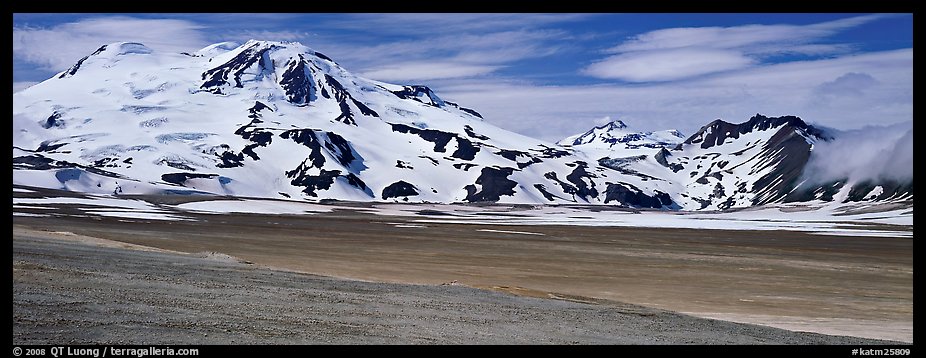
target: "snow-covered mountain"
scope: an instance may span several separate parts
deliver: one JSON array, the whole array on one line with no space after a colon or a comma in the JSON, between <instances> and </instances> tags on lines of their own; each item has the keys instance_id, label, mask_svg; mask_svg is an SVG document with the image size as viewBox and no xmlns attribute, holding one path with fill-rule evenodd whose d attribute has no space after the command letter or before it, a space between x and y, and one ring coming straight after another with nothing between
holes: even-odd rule
<instances>
[{"instance_id":1,"label":"snow-covered mountain","mask_svg":"<svg viewBox=\"0 0 926 358\"><path fill-rule=\"evenodd\" d=\"M250 41L242 45L221 42L193 53L160 53L138 43L106 44L54 77L13 95L13 180L18 184L98 193L210 193L226 195L321 200L463 202L584 203L672 209L722 209L784 200L790 194L814 141L826 138L796 117L769 118L758 116L739 126L716 120L684 141L676 131L633 133L616 121L571 138L565 147L509 132L485 122L476 111L442 99L427 86L389 84L355 76L328 57L296 42Z\"/></svg>"},{"instance_id":2,"label":"snow-covered mountain","mask_svg":"<svg viewBox=\"0 0 926 358\"><path fill-rule=\"evenodd\" d=\"M597 178L605 178L607 169L586 164L586 160L552 144L508 132L484 122L478 112L441 99L426 86L401 86L355 77L327 56L297 43L250 41L242 45L216 44L193 53L158 53L138 43L116 43L103 46L67 70L46 81L14 94L14 182L92 192L152 193L159 192L203 192L244 196L321 199L328 198L363 201L396 199L433 202L482 201L537 202L572 201L574 190L582 201L598 202Z\"/></svg>"},{"instance_id":3,"label":"snow-covered mountain","mask_svg":"<svg viewBox=\"0 0 926 358\"><path fill-rule=\"evenodd\" d=\"M573 135L557 142L557 144L567 147L576 147L580 146L584 149L594 148L614 151L616 150L629 149L673 147L685 139L679 131L673 129L653 132L640 132L631 130L622 120L615 120L603 125L595 127L581 134Z\"/></svg>"},{"instance_id":4,"label":"snow-covered mountain","mask_svg":"<svg viewBox=\"0 0 926 358\"><path fill-rule=\"evenodd\" d=\"M641 133L638 137L621 122L614 122L593 129L581 135L567 138L559 143L568 142L578 152L597 159L598 164L625 174L623 181L637 188L646 188L657 193L668 193L678 207L695 210L720 210L781 202L820 200L831 201L912 200L912 182L867 182L849 185L846 179L833 181L822 185L807 185L802 176L816 142L832 140L832 136L794 116L768 117L758 114L744 123L735 124L716 119L680 143L649 141L660 149L654 154L639 150L642 146L626 145L620 148L614 148L623 142L612 138L651 138L651 132ZM614 197L621 202L635 203L632 197ZM609 152L602 144L615 144ZM645 199L636 205L647 206ZM677 131L665 131L661 133L677 133Z\"/></svg>"},{"instance_id":5,"label":"snow-covered mountain","mask_svg":"<svg viewBox=\"0 0 926 358\"><path fill-rule=\"evenodd\" d=\"M722 209L763 204L779 201L792 190L809 158L813 144L817 141L830 139L823 132L807 124L798 117L766 117L758 114L745 122L737 124L716 120L703 127L672 150L663 152L664 166L675 174L674 181L685 184L684 195L680 194L693 208L695 202L701 208Z\"/></svg>"}]
</instances>

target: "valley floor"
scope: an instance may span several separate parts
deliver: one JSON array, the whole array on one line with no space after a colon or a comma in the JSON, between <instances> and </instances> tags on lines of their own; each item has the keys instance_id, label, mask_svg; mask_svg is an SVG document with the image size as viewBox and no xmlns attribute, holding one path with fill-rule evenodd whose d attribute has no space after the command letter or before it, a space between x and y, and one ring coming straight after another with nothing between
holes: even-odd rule
<instances>
[{"instance_id":1,"label":"valley floor","mask_svg":"<svg viewBox=\"0 0 926 358\"><path fill-rule=\"evenodd\" d=\"M657 309L602 300L591 300L568 296L558 300L518 296L455 285L418 285L356 281L275 270L241 262L224 255L192 255L78 235L44 232L13 226L13 344L392 344L413 343L583 344L598 343L637 344L882 344L891 342L789 331L773 328L699 318Z\"/></svg>"},{"instance_id":2,"label":"valley floor","mask_svg":"<svg viewBox=\"0 0 926 358\"><path fill-rule=\"evenodd\" d=\"M913 341L913 239L905 237L838 236L783 230L736 230L548 225L502 225L487 223L422 222L415 217L372 214L361 206L294 215L183 212L183 221L95 215L73 204L43 204L25 209L13 200L14 343L122 342L299 343L824 343L873 342L846 336L909 342ZM147 199L163 208L202 198L163 197ZM702 319L711 318L783 328L787 330ZM16 197L35 197L46 194L13 192Z\"/></svg>"}]
</instances>

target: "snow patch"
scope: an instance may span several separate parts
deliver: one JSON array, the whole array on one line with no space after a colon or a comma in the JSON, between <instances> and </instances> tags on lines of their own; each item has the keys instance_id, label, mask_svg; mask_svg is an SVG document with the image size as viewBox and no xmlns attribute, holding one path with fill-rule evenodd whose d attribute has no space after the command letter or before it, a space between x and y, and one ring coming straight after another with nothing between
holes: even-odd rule
<instances>
[{"instance_id":1,"label":"snow patch","mask_svg":"<svg viewBox=\"0 0 926 358\"><path fill-rule=\"evenodd\" d=\"M238 213L271 214L306 214L328 212L332 211L330 207L310 203L264 200L216 200L212 201L203 201L193 202L176 205L176 208L184 211L208 213L213 214Z\"/></svg>"},{"instance_id":2,"label":"snow patch","mask_svg":"<svg viewBox=\"0 0 926 358\"><path fill-rule=\"evenodd\" d=\"M52 215L44 214L25 213L21 212L13 212L12 214L13 216L30 217L48 217Z\"/></svg>"},{"instance_id":3,"label":"snow patch","mask_svg":"<svg viewBox=\"0 0 926 358\"><path fill-rule=\"evenodd\" d=\"M158 212L121 211L87 211L88 214L100 215L101 216L124 218L150 220L159 220L182 221L192 221L194 220L186 217Z\"/></svg>"}]
</instances>

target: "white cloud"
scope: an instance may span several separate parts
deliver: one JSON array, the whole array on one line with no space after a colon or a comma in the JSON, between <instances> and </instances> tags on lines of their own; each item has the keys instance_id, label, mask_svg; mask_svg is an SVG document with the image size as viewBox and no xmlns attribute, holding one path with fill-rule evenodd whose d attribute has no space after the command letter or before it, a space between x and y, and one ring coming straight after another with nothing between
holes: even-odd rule
<instances>
[{"instance_id":1,"label":"white cloud","mask_svg":"<svg viewBox=\"0 0 926 358\"><path fill-rule=\"evenodd\" d=\"M817 56L847 53L852 49L852 44L823 44L814 42L851 28L886 17L891 15L866 15L809 25L747 25L731 27L709 27L660 29L637 35L618 45L606 50L611 56L596 62L582 70L582 74L605 79L616 79L633 82L676 80L739 69L754 64L769 56L783 54Z\"/></svg>"},{"instance_id":2,"label":"white cloud","mask_svg":"<svg viewBox=\"0 0 926 358\"><path fill-rule=\"evenodd\" d=\"M640 130L678 129L689 134L711 120L719 118L732 122L743 122L756 113L772 116L797 115L810 122L841 129L857 128L873 123L896 123L913 120L913 53L912 48L843 57L746 68L736 71L679 82L664 82L630 85L550 86L496 81L450 81L432 87L444 98L479 111L490 122L512 131L553 141L569 135L582 132L597 124L597 120L605 116L622 120L631 127ZM822 96L820 91L831 83L846 84L848 78L859 77L850 73L865 74L876 82L868 82L870 87L854 96Z\"/></svg>"},{"instance_id":3,"label":"white cloud","mask_svg":"<svg viewBox=\"0 0 926 358\"><path fill-rule=\"evenodd\" d=\"M753 60L736 51L686 48L655 51L635 51L609 57L593 64L582 70L584 74L600 78L614 78L632 82L668 81L724 71L739 69L754 64Z\"/></svg>"},{"instance_id":4,"label":"white cloud","mask_svg":"<svg viewBox=\"0 0 926 358\"><path fill-rule=\"evenodd\" d=\"M804 52L800 49L816 40L833 35L841 31L890 16L891 15L866 15L809 25L747 25L731 27L710 27L661 29L638 35L623 43L608 50L612 53L647 50L654 50L691 47L723 49L741 49L749 53L790 52ZM816 53L825 48L819 45L812 47L805 47Z\"/></svg>"},{"instance_id":5,"label":"white cloud","mask_svg":"<svg viewBox=\"0 0 926 358\"><path fill-rule=\"evenodd\" d=\"M538 58L551 55L564 48L556 42L567 37L566 32L550 30L516 30L478 33L464 33L449 35L437 35L407 40L379 43L369 46L359 45L328 38L315 39L310 46L334 58L342 65L369 78L377 80L401 82L479 76L486 75L517 61L530 58Z\"/></svg>"},{"instance_id":6,"label":"white cloud","mask_svg":"<svg viewBox=\"0 0 926 358\"><path fill-rule=\"evenodd\" d=\"M904 181L913 178L913 134L912 121L891 126L870 126L854 130L839 132L833 141L816 143L803 177L811 184L816 184L845 179L855 183L873 179L891 179Z\"/></svg>"},{"instance_id":7,"label":"white cloud","mask_svg":"<svg viewBox=\"0 0 926 358\"><path fill-rule=\"evenodd\" d=\"M857 97L862 95L867 91L879 84L877 80L870 75L865 73L849 72L839 77L832 81L825 82L819 85L815 90L816 94L823 97L833 97L850 96Z\"/></svg>"},{"instance_id":8,"label":"white cloud","mask_svg":"<svg viewBox=\"0 0 926 358\"><path fill-rule=\"evenodd\" d=\"M115 16L88 19L47 28L13 27L13 56L36 65L45 70L60 71L67 68L102 45L119 41L140 42L155 50L180 52L185 51L194 51L208 44L200 30L200 26L190 21L171 19L140 19L122 16Z\"/></svg>"},{"instance_id":9,"label":"white cloud","mask_svg":"<svg viewBox=\"0 0 926 358\"><path fill-rule=\"evenodd\" d=\"M14 93L23 90L36 84L40 82L30 81L20 81L18 82L13 82L12 84Z\"/></svg>"},{"instance_id":10,"label":"white cloud","mask_svg":"<svg viewBox=\"0 0 926 358\"><path fill-rule=\"evenodd\" d=\"M608 115L595 120L594 123L598 126L604 125L609 123L613 121L610 115Z\"/></svg>"},{"instance_id":11,"label":"white cloud","mask_svg":"<svg viewBox=\"0 0 926 358\"><path fill-rule=\"evenodd\" d=\"M249 40L293 41L303 41L309 38L311 35L305 32L283 31L268 31L245 31L229 33L223 36L223 41L238 41L243 43ZM306 43L305 45L310 45Z\"/></svg>"},{"instance_id":12,"label":"white cloud","mask_svg":"<svg viewBox=\"0 0 926 358\"><path fill-rule=\"evenodd\" d=\"M466 73L480 76L522 60L540 58L568 50L574 46L570 41L574 35L562 30L539 28L542 25L557 21L571 21L581 16L549 16L474 14L385 14L381 15L354 15L346 17L353 22L326 22L321 26L354 29L358 23L365 25L355 31L377 31L375 36L359 36L355 33L332 35L313 35L307 45L319 50L353 71L365 74L372 79L402 82L438 78L457 78ZM415 76L402 76L413 72L396 70L409 68L428 62L437 64L425 68L431 72L443 72L451 70L436 67L454 63L462 67L450 75L442 74L437 76L433 73ZM397 32L399 36L382 36ZM369 42L369 38L381 39ZM389 77L377 77L380 73ZM381 40L396 38L401 40Z\"/></svg>"},{"instance_id":13,"label":"white cloud","mask_svg":"<svg viewBox=\"0 0 926 358\"><path fill-rule=\"evenodd\" d=\"M320 39L318 47L344 61L352 61L362 65L377 65L407 61L417 61L425 59L443 61L451 60L474 64L499 64L529 58L543 57L553 53L560 47L547 43L564 39L568 36L562 31L537 30L509 31L431 36L409 40L378 43L370 46L347 44L345 42Z\"/></svg>"},{"instance_id":14,"label":"white cloud","mask_svg":"<svg viewBox=\"0 0 926 358\"><path fill-rule=\"evenodd\" d=\"M404 82L418 80L451 79L466 77L472 77L486 74L495 71L500 66L471 65L449 62L422 62L420 63L401 63L397 65L390 65L376 68L360 73L364 77L384 81L395 81Z\"/></svg>"},{"instance_id":15,"label":"white cloud","mask_svg":"<svg viewBox=\"0 0 926 358\"><path fill-rule=\"evenodd\" d=\"M447 13L430 14L424 13L406 13L404 14L349 14L338 20L324 22L325 26L339 29L367 31L374 29L379 32L391 34L414 35L441 34L485 33L517 29L534 28L557 23L581 21L597 15L593 14L488 14L472 13L468 14L458 13L451 14Z\"/></svg>"}]
</instances>

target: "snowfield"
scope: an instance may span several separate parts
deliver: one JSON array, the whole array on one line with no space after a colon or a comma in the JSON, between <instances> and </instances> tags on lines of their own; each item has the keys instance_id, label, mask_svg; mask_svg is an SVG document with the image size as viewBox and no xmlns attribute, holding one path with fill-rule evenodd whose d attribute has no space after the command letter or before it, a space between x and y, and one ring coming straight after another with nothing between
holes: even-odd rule
<instances>
[{"instance_id":1,"label":"snowfield","mask_svg":"<svg viewBox=\"0 0 926 358\"><path fill-rule=\"evenodd\" d=\"M835 204L826 202L791 204L779 204L726 212L681 212L650 210L635 210L590 206L557 206L529 205L403 204L374 203L365 205L325 204L282 200L248 199L231 200L202 198L182 204L155 204L142 200L103 195L84 197L13 198L13 216L53 215L60 216L70 215L54 208L76 208L83 214L147 220L196 220L195 214L316 215L330 213L335 210L360 212L371 215L406 218L406 222L393 223L396 228L423 228L430 223L444 223L511 226L518 225L545 225L676 228L732 230L785 230L847 236L913 237L913 214L911 209L886 205L880 206ZM478 231L527 235L539 235L528 231L487 229Z\"/></svg>"}]
</instances>

